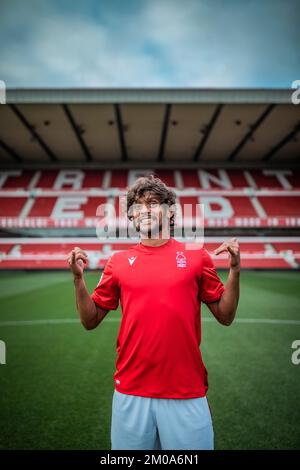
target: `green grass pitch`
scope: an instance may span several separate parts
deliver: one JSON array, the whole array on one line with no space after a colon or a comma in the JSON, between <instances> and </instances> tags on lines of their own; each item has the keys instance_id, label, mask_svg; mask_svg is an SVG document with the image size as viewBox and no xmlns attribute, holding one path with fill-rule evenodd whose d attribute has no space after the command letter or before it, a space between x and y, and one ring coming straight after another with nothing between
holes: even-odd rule
<instances>
[{"instance_id":1,"label":"green grass pitch","mask_svg":"<svg viewBox=\"0 0 300 470\"><path fill-rule=\"evenodd\" d=\"M114 366L116 357L115 346L121 312L110 312L102 324L93 331L85 331L78 321L59 323L48 320L77 319L71 276L68 272L14 273L0 273L0 339L6 342L7 365L0 365L0 449L110 449L110 424ZM219 325L205 306L201 307L203 318L212 320L203 322L202 354L209 374L209 389L208 396L213 415L216 449L300 449L300 365L293 365L291 360L293 340L300 339L300 272L246 272L241 273L241 297L236 321L230 328ZM99 273L86 273L88 289L93 290L99 278ZM277 320L298 320L294 324L257 322L262 319ZM225 282L226 272L219 275ZM44 324L35 320L47 320Z\"/></svg>"}]
</instances>

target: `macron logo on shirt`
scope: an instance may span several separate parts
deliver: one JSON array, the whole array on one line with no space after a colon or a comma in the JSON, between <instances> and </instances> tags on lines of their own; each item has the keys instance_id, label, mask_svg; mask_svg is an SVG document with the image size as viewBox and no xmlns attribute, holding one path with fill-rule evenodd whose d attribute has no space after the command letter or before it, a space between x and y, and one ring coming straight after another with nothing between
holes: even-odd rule
<instances>
[{"instance_id":1,"label":"macron logo on shirt","mask_svg":"<svg viewBox=\"0 0 300 470\"><path fill-rule=\"evenodd\" d=\"M128 260L131 266L132 266L134 262L136 259L136 257L132 257L128 258Z\"/></svg>"}]
</instances>

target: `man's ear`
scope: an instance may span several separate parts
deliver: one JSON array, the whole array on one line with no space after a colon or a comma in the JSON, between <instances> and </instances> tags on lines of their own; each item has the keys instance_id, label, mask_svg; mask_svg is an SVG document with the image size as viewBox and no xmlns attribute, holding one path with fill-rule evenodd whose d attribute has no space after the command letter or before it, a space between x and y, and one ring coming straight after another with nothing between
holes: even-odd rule
<instances>
[{"instance_id":1,"label":"man's ear","mask_svg":"<svg viewBox=\"0 0 300 470\"><path fill-rule=\"evenodd\" d=\"M168 205L165 211L165 215L166 215L168 219L170 219L172 215L172 212L169 206Z\"/></svg>"},{"instance_id":2,"label":"man's ear","mask_svg":"<svg viewBox=\"0 0 300 470\"><path fill-rule=\"evenodd\" d=\"M169 220L174 214L175 217L176 211L176 205L174 204L170 205L172 206L168 206L168 210L167 212Z\"/></svg>"},{"instance_id":3,"label":"man's ear","mask_svg":"<svg viewBox=\"0 0 300 470\"><path fill-rule=\"evenodd\" d=\"M169 219L175 214L173 210L169 209L168 210L168 217Z\"/></svg>"}]
</instances>

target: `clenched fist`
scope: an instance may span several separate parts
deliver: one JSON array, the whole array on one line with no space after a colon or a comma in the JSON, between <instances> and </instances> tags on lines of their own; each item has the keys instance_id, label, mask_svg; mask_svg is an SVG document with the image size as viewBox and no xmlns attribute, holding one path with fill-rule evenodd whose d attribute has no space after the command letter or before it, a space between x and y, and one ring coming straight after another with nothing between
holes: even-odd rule
<instances>
[{"instance_id":1,"label":"clenched fist","mask_svg":"<svg viewBox=\"0 0 300 470\"><path fill-rule=\"evenodd\" d=\"M83 271L86 265L88 260L88 256L85 251L78 247L76 247L69 253L67 261L70 267L71 271L76 278L81 278L83 275Z\"/></svg>"}]
</instances>

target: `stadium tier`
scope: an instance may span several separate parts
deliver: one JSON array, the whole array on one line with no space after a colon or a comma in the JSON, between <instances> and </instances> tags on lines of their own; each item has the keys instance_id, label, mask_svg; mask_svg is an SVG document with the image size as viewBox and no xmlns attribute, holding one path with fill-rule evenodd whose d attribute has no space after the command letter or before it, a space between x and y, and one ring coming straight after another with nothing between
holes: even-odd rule
<instances>
[{"instance_id":1,"label":"stadium tier","mask_svg":"<svg viewBox=\"0 0 300 470\"><path fill-rule=\"evenodd\" d=\"M122 201L126 189L139 175L151 172L155 173L176 191L178 199L177 215L189 227L194 227L198 220L199 214L205 227L217 229L229 227L246 229L253 228L283 228L289 236L288 228L300 227L300 171L296 170L245 169L241 170L228 169L202 170L90 170L78 169L37 170L9 170L0 172L0 228L7 234L14 229L36 229L45 229L45 234L40 238L19 238L0 238L0 269L67 269L66 256L75 245L81 245L89 254L89 268L94 269L102 268L110 255L117 251L125 249L137 242L129 239L124 240L111 237L104 241L96 238L68 238L64 237L48 238L47 229L67 229L76 231L83 227L89 229L89 234L94 235L99 219L97 209L103 204L105 208L109 206L108 214L112 215L112 210L119 221L126 221L126 215L123 210ZM244 268L270 268L297 269L300 265L300 238L287 236L257 237L243 236L239 238L241 244L242 264ZM222 255L215 258L213 251L225 238L217 235L216 237L205 237L205 246L212 256L217 267L226 268L228 263L227 256ZM196 211L197 204L200 204L200 214ZM190 208L188 215L184 212L186 207Z\"/></svg>"},{"instance_id":2,"label":"stadium tier","mask_svg":"<svg viewBox=\"0 0 300 470\"><path fill-rule=\"evenodd\" d=\"M294 170L197 170L172 170L158 171L149 168L148 172L154 172L176 191L179 205L177 211L191 224L197 214L204 216L204 227L300 227L300 171ZM146 174L135 170L95 171L77 169L77 170L39 171L2 171L0 178L0 227L5 229L21 227L43 228L70 227L94 227L97 223L97 208L101 205L116 216L125 215L122 211L122 197L126 188L141 174Z\"/></svg>"},{"instance_id":3,"label":"stadium tier","mask_svg":"<svg viewBox=\"0 0 300 470\"><path fill-rule=\"evenodd\" d=\"M113 253L126 249L133 245L137 242L129 240L125 243L121 243L117 240L110 240L106 243L100 243L97 238L92 239L86 238L81 240L77 238L67 239L42 238L38 239L27 238L17 239L12 238L0 240L0 268L5 269L65 269L67 254L80 242L89 256L88 268L93 269L103 268L106 261ZM265 237L261 242L257 242L257 237L240 237L242 268L281 268L288 269L300 267L300 237ZM228 264L227 255L214 256L214 251L224 240L220 237L206 237L205 242L205 247L212 256L217 267L226 268Z\"/></svg>"}]
</instances>

